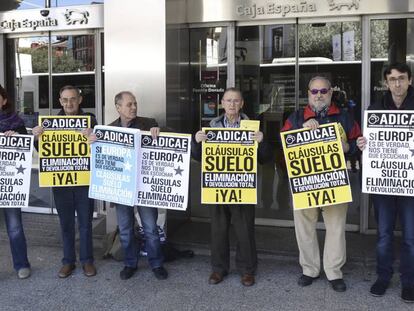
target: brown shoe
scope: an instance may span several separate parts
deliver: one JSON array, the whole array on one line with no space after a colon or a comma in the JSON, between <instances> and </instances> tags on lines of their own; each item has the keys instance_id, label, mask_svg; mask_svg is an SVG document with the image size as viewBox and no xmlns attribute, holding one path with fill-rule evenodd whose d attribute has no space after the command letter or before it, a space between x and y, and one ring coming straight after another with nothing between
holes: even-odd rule
<instances>
[{"instance_id":1,"label":"brown shoe","mask_svg":"<svg viewBox=\"0 0 414 311\"><path fill-rule=\"evenodd\" d=\"M247 273L243 274L243 275L241 279L241 283L245 286L251 286L255 284L255 276L252 274Z\"/></svg>"},{"instance_id":2,"label":"brown shoe","mask_svg":"<svg viewBox=\"0 0 414 311\"><path fill-rule=\"evenodd\" d=\"M73 271L74 271L76 267L75 264L64 264L58 273L58 276L61 278L65 278L71 275Z\"/></svg>"},{"instance_id":3,"label":"brown shoe","mask_svg":"<svg viewBox=\"0 0 414 311\"><path fill-rule=\"evenodd\" d=\"M219 283L223 281L223 275L217 272L212 272L210 276L208 281L210 285L211 284L214 285Z\"/></svg>"},{"instance_id":4,"label":"brown shoe","mask_svg":"<svg viewBox=\"0 0 414 311\"><path fill-rule=\"evenodd\" d=\"M95 276L97 272L95 267L93 263L87 263L83 265L83 271L85 276L90 277Z\"/></svg>"}]
</instances>

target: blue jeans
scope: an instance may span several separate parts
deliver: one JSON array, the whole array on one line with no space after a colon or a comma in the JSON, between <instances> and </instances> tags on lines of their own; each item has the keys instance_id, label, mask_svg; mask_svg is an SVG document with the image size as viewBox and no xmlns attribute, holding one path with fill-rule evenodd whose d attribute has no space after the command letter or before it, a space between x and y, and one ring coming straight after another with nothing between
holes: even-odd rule
<instances>
[{"instance_id":1,"label":"blue jeans","mask_svg":"<svg viewBox=\"0 0 414 311\"><path fill-rule=\"evenodd\" d=\"M24 232L22 223L21 210L20 208L4 208L3 211L4 211L5 221L9 238L11 251L13 260L13 265L15 270L17 271L22 268L26 268L30 267L27 256L27 246Z\"/></svg>"},{"instance_id":2,"label":"blue jeans","mask_svg":"<svg viewBox=\"0 0 414 311\"><path fill-rule=\"evenodd\" d=\"M133 207L124 205L116 204L116 210L120 235L120 241L124 251L124 265L130 267L137 268L138 258L138 247L134 231L134 226L135 220ZM163 255L161 249L157 224L158 210L154 208L138 206L138 210L142 223L146 239L146 246L148 262L152 269L160 267L163 265Z\"/></svg>"},{"instance_id":3,"label":"blue jeans","mask_svg":"<svg viewBox=\"0 0 414 311\"><path fill-rule=\"evenodd\" d=\"M403 286L409 286L414 285L414 198L405 196L379 195L372 195L376 218L378 225L377 256L377 270L378 278L386 282L390 281L392 277L393 271L392 265L394 260L394 255L393 242L394 236L393 232L395 227L398 214L399 216L402 232L402 239L400 251L400 266L399 270L400 274L401 282Z\"/></svg>"},{"instance_id":4,"label":"blue jeans","mask_svg":"<svg viewBox=\"0 0 414 311\"><path fill-rule=\"evenodd\" d=\"M80 244L80 254L79 256L81 264L89 263L93 263L92 225L93 211L94 207L93 200L88 197L89 186L81 186L77 187L54 187L53 190L54 199L60 222L63 244L63 248L64 256L62 260L62 264L73 264L76 262L75 241L75 212L76 210L79 230Z\"/></svg>"}]
</instances>

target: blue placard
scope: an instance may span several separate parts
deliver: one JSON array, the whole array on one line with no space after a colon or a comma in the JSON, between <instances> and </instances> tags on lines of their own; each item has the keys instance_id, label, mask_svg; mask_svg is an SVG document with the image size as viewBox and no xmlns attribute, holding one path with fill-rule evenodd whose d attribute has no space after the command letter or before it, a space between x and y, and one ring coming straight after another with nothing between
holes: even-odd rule
<instances>
[{"instance_id":1,"label":"blue placard","mask_svg":"<svg viewBox=\"0 0 414 311\"><path fill-rule=\"evenodd\" d=\"M124 128L108 126L95 126L94 130L97 140L92 144L91 167L91 179L88 197L114 203L132 206L134 205L137 193L137 181L138 149L140 145L140 139L139 130L135 129Z\"/></svg>"}]
</instances>

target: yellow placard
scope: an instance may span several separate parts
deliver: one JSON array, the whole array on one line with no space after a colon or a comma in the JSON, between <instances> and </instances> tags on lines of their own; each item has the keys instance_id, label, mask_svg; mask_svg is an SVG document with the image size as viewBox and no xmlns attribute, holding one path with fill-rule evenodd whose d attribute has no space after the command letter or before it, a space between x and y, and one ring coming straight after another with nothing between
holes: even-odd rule
<instances>
[{"instance_id":1,"label":"yellow placard","mask_svg":"<svg viewBox=\"0 0 414 311\"><path fill-rule=\"evenodd\" d=\"M41 116L39 119L39 125L43 127L44 131L39 138L39 187L72 186L80 186L89 185L90 173L90 147L87 141L87 137L82 134L81 131L90 127L91 121L89 116Z\"/></svg>"},{"instance_id":2,"label":"yellow placard","mask_svg":"<svg viewBox=\"0 0 414 311\"><path fill-rule=\"evenodd\" d=\"M341 136L337 123L332 123L321 126L314 130L304 129L282 132L281 135L287 169L293 201L293 205L295 210L319 207L344 203L352 201L352 197L349 179L344 155L342 147Z\"/></svg>"},{"instance_id":3,"label":"yellow placard","mask_svg":"<svg viewBox=\"0 0 414 311\"><path fill-rule=\"evenodd\" d=\"M259 131L260 125L260 121L256 120L241 120L240 123L240 128L243 129L251 130L255 131Z\"/></svg>"},{"instance_id":4,"label":"yellow placard","mask_svg":"<svg viewBox=\"0 0 414 311\"><path fill-rule=\"evenodd\" d=\"M202 128L207 136L207 140L202 143L202 179L201 200L203 204L257 204L257 142L252 138L255 131L236 128Z\"/></svg>"}]
</instances>

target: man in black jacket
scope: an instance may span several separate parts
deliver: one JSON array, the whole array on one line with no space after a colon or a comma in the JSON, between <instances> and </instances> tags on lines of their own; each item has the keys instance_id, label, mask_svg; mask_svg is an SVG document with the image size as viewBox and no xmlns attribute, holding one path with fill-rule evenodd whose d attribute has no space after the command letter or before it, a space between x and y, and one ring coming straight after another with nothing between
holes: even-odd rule
<instances>
[{"instance_id":1,"label":"man in black jacket","mask_svg":"<svg viewBox=\"0 0 414 311\"><path fill-rule=\"evenodd\" d=\"M393 232L395 228L397 217L399 215L402 233L402 241L400 253L400 275L402 286L402 292L401 297L406 302L414 302L414 198L409 196L385 195L376 194L371 196L378 225L377 254L377 279L370 289L370 293L374 296L383 296L388 287L393 274L393 262L394 256L393 242L394 236ZM411 70L406 64L396 63L388 66L384 72L384 77L388 89L381 102L370 105L369 110L414 110L414 90L412 86ZM364 136L357 139L357 146L362 150L364 150L368 141Z\"/></svg>"},{"instance_id":2,"label":"man in black jacket","mask_svg":"<svg viewBox=\"0 0 414 311\"><path fill-rule=\"evenodd\" d=\"M83 268L84 274L89 277L96 275L96 270L94 263L92 238L92 222L94 206L94 201L88 197L89 186L67 186L63 187L53 187L52 190L54 199L60 222L63 244L64 256L62 260L63 265L58 273L59 278L65 278L72 274L73 270L76 268L75 264L76 260L75 243L75 211L76 213L79 226L80 248L80 253L79 258ZM79 88L69 85L61 88L59 93L60 97L59 100L62 108L57 115L70 116L89 115L91 118L91 127L93 128L97 123L94 115L83 111L80 107L83 98L82 97ZM40 125L33 128L33 134L36 138L43 133L43 129Z\"/></svg>"},{"instance_id":3,"label":"man in black jacket","mask_svg":"<svg viewBox=\"0 0 414 311\"><path fill-rule=\"evenodd\" d=\"M120 274L120 278L124 280L129 279L134 274L137 269L138 257L138 246L136 242L134 231L134 224L135 220L134 213L134 207L120 204L115 204L120 234L120 240L125 254L124 261L124 267ZM168 273L163 266L164 260L159 239L159 235L157 225L158 209L144 206L138 206L137 208L141 219L146 239L146 245L148 256L148 261L156 278L162 280L168 278ZM155 119L142 117L137 116L137 102L135 97L130 91L125 91L118 93L115 97L115 106L120 117L108 125L112 126L134 128L146 131L150 131L154 138L159 135L160 129Z\"/></svg>"}]
</instances>

